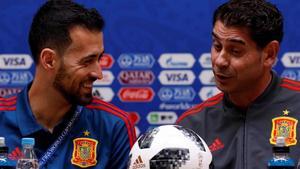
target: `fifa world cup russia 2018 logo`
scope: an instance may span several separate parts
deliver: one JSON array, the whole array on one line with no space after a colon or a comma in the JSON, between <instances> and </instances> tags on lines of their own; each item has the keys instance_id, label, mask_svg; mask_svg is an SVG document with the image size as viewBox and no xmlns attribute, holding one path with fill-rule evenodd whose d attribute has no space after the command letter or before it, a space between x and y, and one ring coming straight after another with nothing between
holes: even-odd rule
<instances>
[{"instance_id":1,"label":"fifa world cup russia 2018 logo","mask_svg":"<svg viewBox=\"0 0 300 169\"><path fill-rule=\"evenodd\" d=\"M79 166L83 168L86 168L91 166L95 166L97 163L96 156L96 152L98 141L94 139L86 138L77 138L73 140L74 147L73 149L73 153L71 161L72 164Z\"/></svg>"},{"instance_id":2,"label":"fifa world cup russia 2018 logo","mask_svg":"<svg viewBox=\"0 0 300 169\"><path fill-rule=\"evenodd\" d=\"M290 117L285 116L281 116L272 119L272 129L270 141L271 144L276 144L276 141L277 137L282 136L280 137L285 137L286 146L296 145L297 141L296 136L296 129L298 121L297 119ZM284 112L284 115L288 115L289 112L286 110L282 112Z\"/></svg>"}]
</instances>

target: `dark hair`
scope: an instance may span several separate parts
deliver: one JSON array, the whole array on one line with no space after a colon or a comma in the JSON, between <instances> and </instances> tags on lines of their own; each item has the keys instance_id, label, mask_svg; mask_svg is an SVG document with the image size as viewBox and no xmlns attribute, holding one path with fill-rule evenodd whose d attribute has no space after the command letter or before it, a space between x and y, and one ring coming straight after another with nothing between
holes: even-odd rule
<instances>
[{"instance_id":1,"label":"dark hair","mask_svg":"<svg viewBox=\"0 0 300 169\"><path fill-rule=\"evenodd\" d=\"M69 30L73 27L78 25L86 28L92 31L97 31L101 32L104 26L104 21L101 15L94 8L90 9L87 9L83 6L69 0L50 0L40 7L33 19L29 34L29 43L34 61L38 64L39 55L43 48L48 47L52 49L56 49L60 54L63 54L64 50L70 45L72 41L69 34Z\"/></svg>"},{"instance_id":2,"label":"dark hair","mask_svg":"<svg viewBox=\"0 0 300 169\"><path fill-rule=\"evenodd\" d=\"M250 36L256 43L259 48L264 48L267 44L273 40L277 40L280 43L283 37L283 17L281 13L276 6L264 0L232 0L226 3L225 3L217 8L214 13L213 20L213 26L219 20L226 26L244 27L248 29Z\"/></svg>"}]
</instances>

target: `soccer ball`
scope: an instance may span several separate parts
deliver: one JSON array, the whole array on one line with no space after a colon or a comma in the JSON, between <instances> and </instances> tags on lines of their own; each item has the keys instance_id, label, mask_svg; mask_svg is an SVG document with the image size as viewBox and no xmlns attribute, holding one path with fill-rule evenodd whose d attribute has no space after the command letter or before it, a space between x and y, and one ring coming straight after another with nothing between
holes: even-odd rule
<instances>
[{"instance_id":1,"label":"soccer ball","mask_svg":"<svg viewBox=\"0 0 300 169\"><path fill-rule=\"evenodd\" d=\"M145 134L141 135L132 148L130 152L129 160L128 165L128 169L209 169L210 164L212 160L212 156L210 151L208 147L201 137L191 130L177 125L164 125L155 128L146 132Z\"/></svg>"}]
</instances>

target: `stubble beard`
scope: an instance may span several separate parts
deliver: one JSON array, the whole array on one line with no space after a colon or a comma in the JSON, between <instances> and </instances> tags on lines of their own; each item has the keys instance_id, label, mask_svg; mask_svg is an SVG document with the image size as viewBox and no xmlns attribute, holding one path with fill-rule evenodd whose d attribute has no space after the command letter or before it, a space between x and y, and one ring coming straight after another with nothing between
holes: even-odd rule
<instances>
[{"instance_id":1,"label":"stubble beard","mask_svg":"<svg viewBox=\"0 0 300 169\"><path fill-rule=\"evenodd\" d=\"M70 87L66 86L63 81L67 81L70 76L66 71L64 64L59 68L57 75L56 75L53 83L53 87L71 104L73 105L76 104L83 105L87 105L91 103L93 98L92 93L88 93L83 95L80 94L80 87L82 86L81 82L76 90L75 90Z\"/></svg>"}]
</instances>

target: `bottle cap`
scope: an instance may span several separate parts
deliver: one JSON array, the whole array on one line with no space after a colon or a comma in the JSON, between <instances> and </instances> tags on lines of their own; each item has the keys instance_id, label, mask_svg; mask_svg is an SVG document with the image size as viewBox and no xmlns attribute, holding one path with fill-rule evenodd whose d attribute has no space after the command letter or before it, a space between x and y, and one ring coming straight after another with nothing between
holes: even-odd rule
<instances>
[{"instance_id":1,"label":"bottle cap","mask_svg":"<svg viewBox=\"0 0 300 169\"><path fill-rule=\"evenodd\" d=\"M276 142L276 146L279 147L284 147L285 145L285 137L279 136L278 138L277 136Z\"/></svg>"},{"instance_id":2,"label":"bottle cap","mask_svg":"<svg viewBox=\"0 0 300 169\"><path fill-rule=\"evenodd\" d=\"M285 141L285 137L280 136L278 137L277 137L275 146L273 148L273 152L278 153L289 153L290 151L288 146L286 146Z\"/></svg>"},{"instance_id":3,"label":"bottle cap","mask_svg":"<svg viewBox=\"0 0 300 169\"><path fill-rule=\"evenodd\" d=\"M0 146L5 146L5 138L4 137L0 137Z\"/></svg>"},{"instance_id":4,"label":"bottle cap","mask_svg":"<svg viewBox=\"0 0 300 169\"><path fill-rule=\"evenodd\" d=\"M35 144L35 139L33 138L22 138L22 145L30 145L34 146Z\"/></svg>"}]
</instances>

